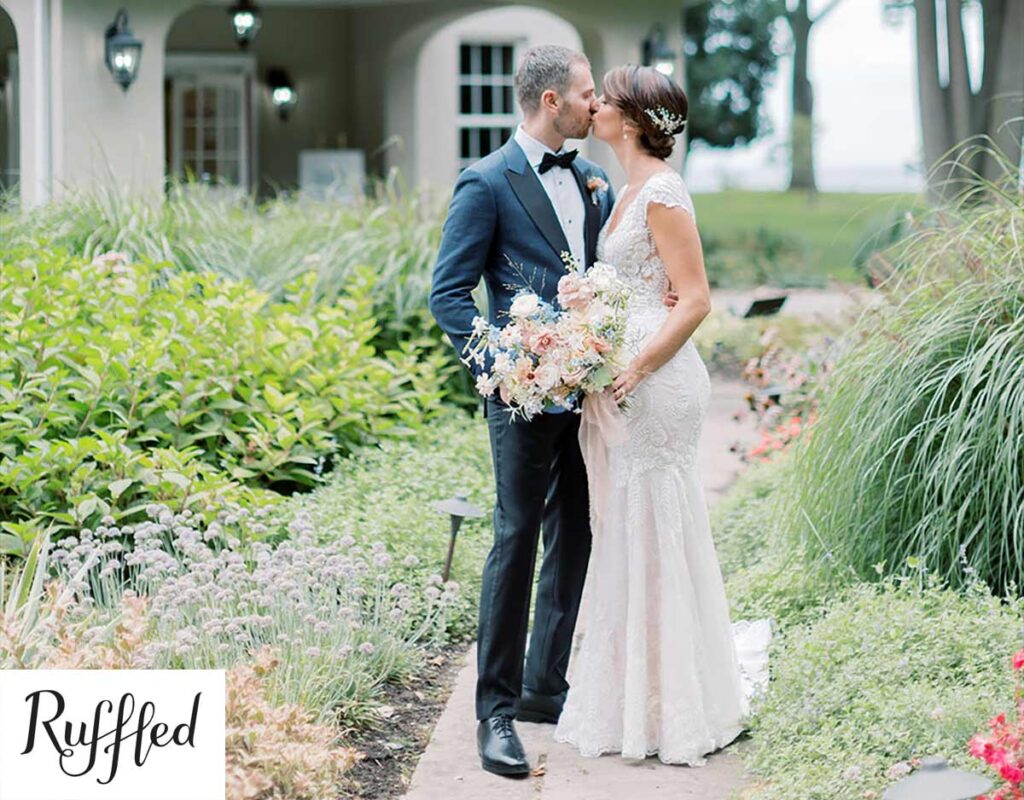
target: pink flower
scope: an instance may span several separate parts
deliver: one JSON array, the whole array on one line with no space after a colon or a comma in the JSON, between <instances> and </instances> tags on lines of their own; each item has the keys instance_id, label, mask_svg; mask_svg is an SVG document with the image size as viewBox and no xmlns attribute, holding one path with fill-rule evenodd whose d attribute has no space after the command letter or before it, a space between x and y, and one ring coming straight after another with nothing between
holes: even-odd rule
<instances>
[{"instance_id":1,"label":"pink flower","mask_svg":"<svg viewBox=\"0 0 1024 800\"><path fill-rule=\"evenodd\" d=\"M542 355L550 350L558 344L556 336L550 331L543 330L530 338L529 349L538 355Z\"/></svg>"},{"instance_id":2,"label":"pink flower","mask_svg":"<svg viewBox=\"0 0 1024 800\"><path fill-rule=\"evenodd\" d=\"M979 735L975 735L969 740L968 747L970 755L976 758L984 759L988 748L991 748L991 743L986 739Z\"/></svg>"},{"instance_id":3,"label":"pink flower","mask_svg":"<svg viewBox=\"0 0 1024 800\"><path fill-rule=\"evenodd\" d=\"M1014 654L1012 661L1012 665L1014 670L1021 670L1024 666L1024 649L1023 649Z\"/></svg>"},{"instance_id":4,"label":"pink flower","mask_svg":"<svg viewBox=\"0 0 1024 800\"><path fill-rule=\"evenodd\" d=\"M574 309L585 309L594 296L593 288L575 272L563 276L558 282L558 301L563 308Z\"/></svg>"},{"instance_id":5,"label":"pink flower","mask_svg":"<svg viewBox=\"0 0 1024 800\"><path fill-rule=\"evenodd\" d=\"M566 385L572 387L576 387L580 385L587 375L587 368L581 367L565 375L563 379Z\"/></svg>"},{"instance_id":6,"label":"pink flower","mask_svg":"<svg viewBox=\"0 0 1024 800\"><path fill-rule=\"evenodd\" d=\"M525 383L532 382L534 378L533 363L529 358L523 357L516 360L514 378L521 383Z\"/></svg>"},{"instance_id":7,"label":"pink flower","mask_svg":"<svg viewBox=\"0 0 1024 800\"><path fill-rule=\"evenodd\" d=\"M999 768L999 772L1001 776L1005 780L1012 784L1019 784L1024 778L1024 770L1013 764L1004 763Z\"/></svg>"}]
</instances>

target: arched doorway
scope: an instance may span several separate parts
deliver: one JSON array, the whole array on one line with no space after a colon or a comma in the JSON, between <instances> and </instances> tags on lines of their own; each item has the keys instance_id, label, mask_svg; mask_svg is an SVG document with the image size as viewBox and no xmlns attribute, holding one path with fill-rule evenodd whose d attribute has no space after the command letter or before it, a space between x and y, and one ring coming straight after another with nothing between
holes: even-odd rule
<instances>
[{"instance_id":1,"label":"arched doorway","mask_svg":"<svg viewBox=\"0 0 1024 800\"><path fill-rule=\"evenodd\" d=\"M17 37L13 21L6 11L0 6L0 196L4 201L16 198L20 181L20 99Z\"/></svg>"},{"instance_id":2,"label":"arched doorway","mask_svg":"<svg viewBox=\"0 0 1024 800\"><path fill-rule=\"evenodd\" d=\"M436 17L393 42L388 58L386 128L398 145L392 149L389 165L399 169L410 183L449 187L462 167L501 146L515 128L521 115L514 97L512 80L519 53L540 42L559 44L578 50L585 49L583 36L569 21L549 11L526 5L511 5L499 8L471 9Z\"/></svg>"}]
</instances>

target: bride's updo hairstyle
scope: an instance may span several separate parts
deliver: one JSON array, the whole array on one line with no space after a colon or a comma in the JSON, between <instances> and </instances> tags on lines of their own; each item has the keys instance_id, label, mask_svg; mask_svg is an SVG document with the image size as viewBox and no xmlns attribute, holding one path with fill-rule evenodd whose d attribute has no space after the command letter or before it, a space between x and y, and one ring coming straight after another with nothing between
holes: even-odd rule
<instances>
[{"instance_id":1,"label":"bride's updo hairstyle","mask_svg":"<svg viewBox=\"0 0 1024 800\"><path fill-rule=\"evenodd\" d=\"M667 160L672 154L677 136L683 131L688 112L688 99L683 89L669 77L652 67L625 65L611 70L603 78L603 91L605 100L613 104L631 124L640 130L639 145L654 157Z\"/></svg>"}]
</instances>

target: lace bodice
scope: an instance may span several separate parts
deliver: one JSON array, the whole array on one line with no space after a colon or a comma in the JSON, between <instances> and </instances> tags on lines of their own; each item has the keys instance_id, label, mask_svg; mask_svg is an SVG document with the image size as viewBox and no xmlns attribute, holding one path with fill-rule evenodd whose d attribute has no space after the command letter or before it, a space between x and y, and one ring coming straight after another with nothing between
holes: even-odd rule
<instances>
[{"instance_id":1,"label":"lace bodice","mask_svg":"<svg viewBox=\"0 0 1024 800\"><path fill-rule=\"evenodd\" d=\"M615 483L620 486L653 469L693 469L696 463L700 425L709 397L709 381L706 369L692 342L687 342L668 363L641 384L631 397L632 410L628 412L632 436L611 464ZM598 240L598 259L613 266L631 291L624 342L624 363L628 362L641 351L649 339L663 324L669 312L663 301L669 286L669 279L648 223L648 210L651 203L684 208L695 217L692 201L681 176L672 170L653 174L623 210L612 230L606 225ZM624 190L615 206L621 205ZM682 293L686 287L676 287Z\"/></svg>"},{"instance_id":2,"label":"lace bodice","mask_svg":"<svg viewBox=\"0 0 1024 800\"><path fill-rule=\"evenodd\" d=\"M692 200L681 176L673 170L654 173L616 219L622 199L628 193L628 187L619 195L612 213L615 226L610 232L607 224L601 233L598 242L598 260L615 266L621 277L628 283L633 293L633 302L638 309L645 306L659 308L669 285L669 280L647 221L648 207L653 203L675 208L682 207L695 217Z\"/></svg>"}]
</instances>

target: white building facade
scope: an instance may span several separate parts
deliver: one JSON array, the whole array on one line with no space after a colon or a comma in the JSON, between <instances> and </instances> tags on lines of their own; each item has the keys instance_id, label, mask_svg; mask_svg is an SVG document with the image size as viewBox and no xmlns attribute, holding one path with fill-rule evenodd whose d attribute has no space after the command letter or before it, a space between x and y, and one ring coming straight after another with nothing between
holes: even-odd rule
<instances>
[{"instance_id":1,"label":"white building facade","mask_svg":"<svg viewBox=\"0 0 1024 800\"><path fill-rule=\"evenodd\" d=\"M196 5L190 0L0 0L0 182L29 206L101 184L135 192L160 194L169 175L238 185L262 195L298 188L333 168L383 174L398 168L408 185L450 186L463 165L501 145L519 119L510 80L520 51L537 43L558 43L583 50L591 59L597 81L613 65L641 62L644 43L658 27L675 54L676 78L682 78L680 0L544 0L531 4L474 0L273 0L259 3L263 24L252 44L242 50L235 40L227 3ZM137 77L126 91L116 84L105 62L105 34L120 9L143 47ZM299 99L284 119L271 98L282 74ZM596 142L581 143L588 155L612 169L611 153Z\"/></svg>"}]
</instances>

